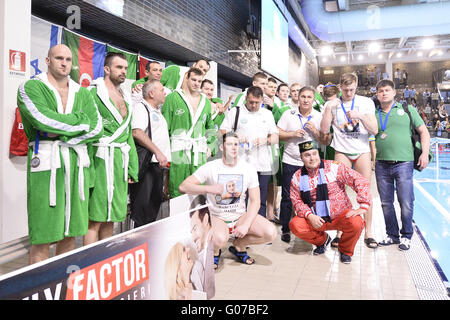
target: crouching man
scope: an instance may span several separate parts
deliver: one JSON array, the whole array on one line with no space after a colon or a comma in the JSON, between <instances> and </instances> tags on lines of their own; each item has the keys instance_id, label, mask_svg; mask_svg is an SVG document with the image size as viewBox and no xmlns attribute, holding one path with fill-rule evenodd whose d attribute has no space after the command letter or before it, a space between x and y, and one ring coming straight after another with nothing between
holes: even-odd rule
<instances>
[{"instance_id":1,"label":"crouching man","mask_svg":"<svg viewBox=\"0 0 450 320\"><path fill-rule=\"evenodd\" d=\"M363 215L371 205L371 197L369 181L356 171L334 161L320 159L317 146L313 141L299 144L300 156L304 166L295 173L291 181L290 194L296 216L290 222L290 230L298 237L316 246L313 252L316 256L323 253L331 239L325 230L333 230L344 231L338 246L341 263L350 263L357 242L364 227ZM346 185L350 186L357 194L357 201L360 206L359 209L353 210L351 202L346 192Z\"/></svg>"}]
</instances>

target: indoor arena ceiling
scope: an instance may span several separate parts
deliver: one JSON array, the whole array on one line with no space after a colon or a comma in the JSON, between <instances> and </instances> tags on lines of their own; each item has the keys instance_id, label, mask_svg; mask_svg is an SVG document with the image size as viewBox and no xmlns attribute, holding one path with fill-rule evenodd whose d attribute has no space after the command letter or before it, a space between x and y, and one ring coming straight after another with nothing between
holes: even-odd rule
<instances>
[{"instance_id":1,"label":"indoor arena ceiling","mask_svg":"<svg viewBox=\"0 0 450 320\"><path fill-rule=\"evenodd\" d=\"M433 59L443 58L450 54L450 27L437 27L428 35L418 35L421 29L422 15L420 8L435 7L434 11L435 22L445 26L450 26L450 16L444 12L436 10L442 7L448 8L450 0L365 0L361 1L353 0L296 0L297 4L301 7L303 16L300 20L310 43L316 51L320 64L329 63L333 60L345 62L364 60L368 57L382 61L387 59L396 58L415 60L428 58ZM403 26L399 21L398 28L390 29L396 32L387 32L378 38L369 32L365 32L364 25L371 22L370 19L378 16L383 18L395 10L400 22L404 18L412 24L417 24L417 37L414 33L413 28L405 29L405 34L400 34ZM338 41L340 36L337 31L335 38L327 37L327 32L320 34L317 30L326 30L323 25L328 23L327 19L322 19L327 22L317 22L317 18L308 19L306 15L320 11L323 17L332 17L337 19L336 28L328 27L332 31L339 28L346 29L343 25L348 23L348 17L355 17L355 13L366 16L365 20L360 21L361 30L360 34L355 36L358 24L355 25L345 41ZM316 6L311 10L305 10L306 6ZM342 32L342 38L348 36ZM318 9L321 1L323 7ZM378 29L384 29L381 24Z\"/></svg>"}]
</instances>

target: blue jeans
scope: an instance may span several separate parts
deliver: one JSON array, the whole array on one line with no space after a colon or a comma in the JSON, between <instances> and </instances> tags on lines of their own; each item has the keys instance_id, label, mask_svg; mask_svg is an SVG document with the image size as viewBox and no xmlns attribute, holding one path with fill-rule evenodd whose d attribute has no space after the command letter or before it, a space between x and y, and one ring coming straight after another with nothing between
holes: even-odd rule
<instances>
[{"instance_id":1,"label":"blue jeans","mask_svg":"<svg viewBox=\"0 0 450 320\"><path fill-rule=\"evenodd\" d=\"M282 233L286 233L290 231L289 224L291 219L292 207L292 203L290 197L290 186L292 177L295 172L301 168L301 167L288 164L283 162L282 165L282 196L280 206L280 222L282 226L281 229Z\"/></svg>"},{"instance_id":2,"label":"blue jeans","mask_svg":"<svg viewBox=\"0 0 450 320\"><path fill-rule=\"evenodd\" d=\"M375 173L378 191L380 197L385 223L387 235L395 240L399 240L399 231L404 238L411 239L413 232L413 225L412 225L414 206L414 198L413 177L414 161L392 164L376 160ZM394 191L397 190L397 198L400 205L401 213L401 219L402 227L400 231L399 230L396 214L394 207Z\"/></svg>"}]
</instances>

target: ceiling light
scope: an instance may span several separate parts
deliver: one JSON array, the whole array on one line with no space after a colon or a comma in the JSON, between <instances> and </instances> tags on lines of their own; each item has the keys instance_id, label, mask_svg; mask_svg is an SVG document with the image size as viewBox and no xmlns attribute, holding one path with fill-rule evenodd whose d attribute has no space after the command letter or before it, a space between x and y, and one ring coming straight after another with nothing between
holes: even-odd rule
<instances>
[{"instance_id":1,"label":"ceiling light","mask_svg":"<svg viewBox=\"0 0 450 320\"><path fill-rule=\"evenodd\" d=\"M440 50L436 53L441 56L442 54L443 56L443 51L441 50Z\"/></svg>"},{"instance_id":2,"label":"ceiling light","mask_svg":"<svg viewBox=\"0 0 450 320\"><path fill-rule=\"evenodd\" d=\"M380 53L378 56L378 59L382 59L383 57L382 53L381 55Z\"/></svg>"},{"instance_id":3,"label":"ceiling light","mask_svg":"<svg viewBox=\"0 0 450 320\"><path fill-rule=\"evenodd\" d=\"M426 49L430 49L434 47L434 40L432 39L424 39L422 42L422 48Z\"/></svg>"},{"instance_id":4,"label":"ceiling light","mask_svg":"<svg viewBox=\"0 0 450 320\"><path fill-rule=\"evenodd\" d=\"M343 55L340 59L341 62L345 62L346 61L346 57L344 56Z\"/></svg>"},{"instance_id":5,"label":"ceiling light","mask_svg":"<svg viewBox=\"0 0 450 320\"><path fill-rule=\"evenodd\" d=\"M329 46L325 46L321 48L321 54L324 55L330 55L334 53L333 48Z\"/></svg>"},{"instance_id":6,"label":"ceiling light","mask_svg":"<svg viewBox=\"0 0 450 320\"><path fill-rule=\"evenodd\" d=\"M327 58L322 58L322 62L326 63L328 60Z\"/></svg>"},{"instance_id":7,"label":"ceiling light","mask_svg":"<svg viewBox=\"0 0 450 320\"><path fill-rule=\"evenodd\" d=\"M380 49L380 45L378 43L374 42L372 43L370 43L368 47L368 51L374 53L374 52L378 52Z\"/></svg>"},{"instance_id":8,"label":"ceiling light","mask_svg":"<svg viewBox=\"0 0 450 320\"><path fill-rule=\"evenodd\" d=\"M399 52L399 53L396 54L396 57L399 58L403 55Z\"/></svg>"},{"instance_id":9,"label":"ceiling light","mask_svg":"<svg viewBox=\"0 0 450 320\"><path fill-rule=\"evenodd\" d=\"M363 58L363 55L359 55L358 58L358 60L363 60L364 56Z\"/></svg>"},{"instance_id":10,"label":"ceiling light","mask_svg":"<svg viewBox=\"0 0 450 320\"><path fill-rule=\"evenodd\" d=\"M423 55L423 53L422 52L418 52L417 55L418 57L422 57Z\"/></svg>"}]
</instances>

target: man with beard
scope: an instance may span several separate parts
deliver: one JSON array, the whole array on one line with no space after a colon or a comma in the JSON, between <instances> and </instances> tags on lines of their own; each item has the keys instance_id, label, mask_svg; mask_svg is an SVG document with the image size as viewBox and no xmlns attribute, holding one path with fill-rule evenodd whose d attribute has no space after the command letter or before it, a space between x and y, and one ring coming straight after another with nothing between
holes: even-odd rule
<instances>
[{"instance_id":1,"label":"man with beard","mask_svg":"<svg viewBox=\"0 0 450 320\"><path fill-rule=\"evenodd\" d=\"M121 222L125 220L127 211L127 205L128 183L137 182L138 166L138 158L132 134L131 123L132 112L131 107L131 100L128 94L122 91L119 85L125 81L128 64L125 56L120 53L107 53L104 64L104 71L105 77L95 80L90 91L96 103L103 120L104 130L104 135L99 141L93 144L94 150L93 162L95 169L95 180L89 203L89 230L84 239L85 245L107 238L113 235L114 222Z\"/></svg>"}]
</instances>

